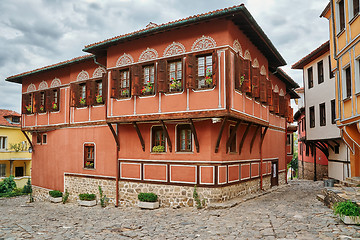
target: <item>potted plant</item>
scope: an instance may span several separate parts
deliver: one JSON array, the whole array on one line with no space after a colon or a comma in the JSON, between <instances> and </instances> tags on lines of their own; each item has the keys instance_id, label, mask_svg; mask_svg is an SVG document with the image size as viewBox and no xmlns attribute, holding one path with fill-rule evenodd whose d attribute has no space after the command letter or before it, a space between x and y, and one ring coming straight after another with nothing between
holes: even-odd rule
<instances>
[{"instance_id":1,"label":"potted plant","mask_svg":"<svg viewBox=\"0 0 360 240\"><path fill-rule=\"evenodd\" d=\"M212 71L208 70L206 74L205 81L208 86L212 85L213 82L212 77Z\"/></svg>"},{"instance_id":2,"label":"potted plant","mask_svg":"<svg viewBox=\"0 0 360 240\"><path fill-rule=\"evenodd\" d=\"M79 194L79 198L78 203L80 206L85 206L89 207L94 206L97 204L96 199L96 195L94 194L85 193L83 194Z\"/></svg>"},{"instance_id":3,"label":"potted plant","mask_svg":"<svg viewBox=\"0 0 360 240\"><path fill-rule=\"evenodd\" d=\"M102 95L98 94L97 96L96 94L96 102L100 104L101 103L103 102Z\"/></svg>"},{"instance_id":4,"label":"potted plant","mask_svg":"<svg viewBox=\"0 0 360 240\"><path fill-rule=\"evenodd\" d=\"M129 97L129 89L123 89L121 92L121 96L124 97Z\"/></svg>"},{"instance_id":5,"label":"potted plant","mask_svg":"<svg viewBox=\"0 0 360 240\"><path fill-rule=\"evenodd\" d=\"M32 111L32 106L30 105L26 105L28 106L25 106L27 113L31 113Z\"/></svg>"},{"instance_id":6,"label":"potted plant","mask_svg":"<svg viewBox=\"0 0 360 240\"><path fill-rule=\"evenodd\" d=\"M149 80L145 86L144 85L141 91L142 94L145 95L151 95L153 92L153 82L152 84Z\"/></svg>"},{"instance_id":7,"label":"potted plant","mask_svg":"<svg viewBox=\"0 0 360 240\"><path fill-rule=\"evenodd\" d=\"M54 102L52 104L52 109L54 110L58 110L57 104Z\"/></svg>"},{"instance_id":8,"label":"potted plant","mask_svg":"<svg viewBox=\"0 0 360 240\"><path fill-rule=\"evenodd\" d=\"M57 190L52 190L54 191L49 191L49 196L50 194L49 198L50 202L54 203L58 203L62 202L62 194L63 196L62 192Z\"/></svg>"},{"instance_id":9,"label":"potted plant","mask_svg":"<svg viewBox=\"0 0 360 240\"><path fill-rule=\"evenodd\" d=\"M333 209L335 215L339 215L340 219L346 224L360 224L360 208L356 203L349 201L351 200L346 200L348 201L340 202L334 204Z\"/></svg>"},{"instance_id":10,"label":"potted plant","mask_svg":"<svg viewBox=\"0 0 360 240\"><path fill-rule=\"evenodd\" d=\"M44 112L45 108L44 110L44 105L40 105L40 111L43 112Z\"/></svg>"},{"instance_id":11,"label":"potted plant","mask_svg":"<svg viewBox=\"0 0 360 240\"><path fill-rule=\"evenodd\" d=\"M170 92L176 92L181 91L181 88L182 84L180 79L171 78L170 83Z\"/></svg>"},{"instance_id":12,"label":"potted plant","mask_svg":"<svg viewBox=\"0 0 360 240\"><path fill-rule=\"evenodd\" d=\"M80 97L79 101L80 105L84 106L86 103L86 98Z\"/></svg>"},{"instance_id":13,"label":"potted plant","mask_svg":"<svg viewBox=\"0 0 360 240\"><path fill-rule=\"evenodd\" d=\"M165 152L165 147L161 145L156 145L158 146L154 146L152 149L152 152Z\"/></svg>"},{"instance_id":14,"label":"potted plant","mask_svg":"<svg viewBox=\"0 0 360 240\"><path fill-rule=\"evenodd\" d=\"M138 202L138 207L142 208L143 209L154 209L159 208L159 204L157 195L153 193L139 193L138 196L139 204Z\"/></svg>"}]
</instances>

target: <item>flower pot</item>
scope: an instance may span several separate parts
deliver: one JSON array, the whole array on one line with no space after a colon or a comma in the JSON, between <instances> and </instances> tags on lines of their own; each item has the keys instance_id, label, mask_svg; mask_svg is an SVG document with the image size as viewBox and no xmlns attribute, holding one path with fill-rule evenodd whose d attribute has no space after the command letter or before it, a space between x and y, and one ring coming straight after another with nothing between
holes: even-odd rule
<instances>
[{"instance_id":1,"label":"flower pot","mask_svg":"<svg viewBox=\"0 0 360 240\"><path fill-rule=\"evenodd\" d=\"M359 225L360 223L360 216L351 217L349 216L341 216L340 218L345 224L350 225Z\"/></svg>"},{"instance_id":2,"label":"flower pot","mask_svg":"<svg viewBox=\"0 0 360 240\"><path fill-rule=\"evenodd\" d=\"M145 202L139 201L138 203L138 207L144 209L154 209L159 208L159 204L158 200L157 202Z\"/></svg>"},{"instance_id":3,"label":"flower pot","mask_svg":"<svg viewBox=\"0 0 360 240\"><path fill-rule=\"evenodd\" d=\"M79 200L78 199L78 204L81 206L91 207L96 205L97 204L96 200L89 201Z\"/></svg>"},{"instance_id":4,"label":"flower pot","mask_svg":"<svg viewBox=\"0 0 360 240\"><path fill-rule=\"evenodd\" d=\"M56 197L56 198L49 196L49 198L50 202L54 203L58 203L62 202L62 197Z\"/></svg>"}]
</instances>

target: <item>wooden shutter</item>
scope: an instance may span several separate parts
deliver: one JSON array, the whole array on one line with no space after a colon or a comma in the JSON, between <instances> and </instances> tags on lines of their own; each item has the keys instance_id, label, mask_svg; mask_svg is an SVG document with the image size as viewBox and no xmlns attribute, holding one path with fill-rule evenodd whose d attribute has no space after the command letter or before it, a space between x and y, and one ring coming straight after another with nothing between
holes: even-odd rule
<instances>
[{"instance_id":1,"label":"wooden shutter","mask_svg":"<svg viewBox=\"0 0 360 240\"><path fill-rule=\"evenodd\" d=\"M51 98L53 94L53 90L51 89L47 89L45 92L45 111L49 111L48 112L52 111L52 100Z\"/></svg>"},{"instance_id":2,"label":"wooden shutter","mask_svg":"<svg viewBox=\"0 0 360 240\"><path fill-rule=\"evenodd\" d=\"M235 81L235 89L240 90L241 88L241 80L240 63L239 54L237 54L239 53L235 54L234 59L235 78L234 77Z\"/></svg>"},{"instance_id":3,"label":"wooden shutter","mask_svg":"<svg viewBox=\"0 0 360 240\"><path fill-rule=\"evenodd\" d=\"M273 109L276 114L280 113L279 112L279 94L274 92L273 93Z\"/></svg>"},{"instance_id":4,"label":"wooden shutter","mask_svg":"<svg viewBox=\"0 0 360 240\"><path fill-rule=\"evenodd\" d=\"M272 89L272 85L271 80L266 80L267 96L267 102L269 106L272 106L273 104L273 100L272 95L273 97Z\"/></svg>"},{"instance_id":5,"label":"wooden shutter","mask_svg":"<svg viewBox=\"0 0 360 240\"><path fill-rule=\"evenodd\" d=\"M267 103L267 84L266 77L264 75L260 75L260 102L265 103Z\"/></svg>"},{"instance_id":6,"label":"wooden shutter","mask_svg":"<svg viewBox=\"0 0 360 240\"><path fill-rule=\"evenodd\" d=\"M79 93L79 88L78 84L72 83L70 85L71 98L70 101L70 107L77 107L79 103L79 99L78 95L79 97L78 91Z\"/></svg>"},{"instance_id":7,"label":"wooden shutter","mask_svg":"<svg viewBox=\"0 0 360 240\"><path fill-rule=\"evenodd\" d=\"M163 60L159 60L157 66L157 73L158 87L158 91L161 92L168 92L167 72L167 61L162 59Z\"/></svg>"},{"instance_id":8,"label":"wooden shutter","mask_svg":"<svg viewBox=\"0 0 360 240\"><path fill-rule=\"evenodd\" d=\"M260 83L259 85L260 72L259 68L252 68L251 66L252 70L252 96L257 99L260 97Z\"/></svg>"},{"instance_id":9,"label":"wooden shutter","mask_svg":"<svg viewBox=\"0 0 360 240\"><path fill-rule=\"evenodd\" d=\"M105 103L105 102L107 98L107 94L108 88L107 89L108 84L107 86L108 80L107 82L108 76L107 72L105 73L103 73L102 76L102 99L104 103Z\"/></svg>"},{"instance_id":10,"label":"wooden shutter","mask_svg":"<svg viewBox=\"0 0 360 240\"><path fill-rule=\"evenodd\" d=\"M197 77L196 70L197 72L196 65L196 61L197 61L196 57L192 54L188 54L186 57L186 63L185 61L186 70L185 68L186 74L186 88L193 89L197 88L196 87L196 75Z\"/></svg>"},{"instance_id":11,"label":"wooden shutter","mask_svg":"<svg viewBox=\"0 0 360 240\"><path fill-rule=\"evenodd\" d=\"M120 74L119 70L115 69L117 70L112 70L111 75L111 98L118 98L119 96L119 94Z\"/></svg>"},{"instance_id":12,"label":"wooden shutter","mask_svg":"<svg viewBox=\"0 0 360 240\"><path fill-rule=\"evenodd\" d=\"M213 86L216 86L219 74L218 69L218 56L216 51L215 50L212 54L212 74Z\"/></svg>"},{"instance_id":13,"label":"wooden shutter","mask_svg":"<svg viewBox=\"0 0 360 240\"><path fill-rule=\"evenodd\" d=\"M285 101L286 103L284 96L279 96L279 114L280 116L284 116L285 112Z\"/></svg>"},{"instance_id":14,"label":"wooden shutter","mask_svg":"<svg viewBox=\"0 0 360 240\"><path fill-rule=\"evenodd\" d=\"M293 110L289 105L288 110L288 121L289 123L293 123L294 119L293 118Z\"/></svg>"},{"instance_id":15,"label":"wooden shutter","mask_svg":"<svg viewBox=\"0 0 360 240\"><path fill-rule=\"evenodd\" d=\"M133 96L137 96L141 95L141 79L142 67L139 65L135 65L131 67L131 74L132 92Z\"/></svg>"},{"instance_id":16,"label":"wooden shutter","mask_svg":"<svg viewBox=\"0 0 360 240\"><path fill-rule=\"evenodd\" d=\"M28 113L26 109L26 105L27 106L31 103L30 100L31 102L30 96L31 98L31 94L23 94L22 97L22 114L24 114Z\"/></svg>"},{"instance_id":17,"label":"wooden shutter","mask_svg":"<svg viewBox=\"0 0 360 240\"><path fill-rule=\"evenodd\" d=\"M40 103L41 99L40 101L41 97L39 90L38 92L35 92L34 95L34 102L33 106L34 104L33 108L34 106L33 112L35 113L36 111L36 113L40 112Z\"/></svg>"},{"instance_id":18,"label":"wooden shutter","mask_svg":"<svg viewBox=\"0 0 360 240\"><path fill-rule=\"evenodd\" d=\"M251 95L252 86L251 79L251 74L252 76L251 69L251 61L249 60L243 60L241 66L242 64L242 71L241 75L244 76L244 80L242 86L242 90L243 92L248 94Z\"/></svg>"},{"instance_id":19,"label":"wooden shutter","mask_svg":"<svg viewBox=\"0 0 360 240\"><path fill-rule=\"evenodd\" d=\"M54 109L54 111L56 111L60 110L61 99L60 92L61 94L60 88L56 88L57 96L57 109Z\"/></svg>"},{"instance_id":20,"label":"wooden shutter","mask_svg":"<svg viewBox=\"0 0 360 240\"><path fill-rule=\"evenodd\" d=\"M87 81L86 84L86 104L89 106L94 105L95 101L96 82L94 81Z\"/></svg>"}]
</instances>

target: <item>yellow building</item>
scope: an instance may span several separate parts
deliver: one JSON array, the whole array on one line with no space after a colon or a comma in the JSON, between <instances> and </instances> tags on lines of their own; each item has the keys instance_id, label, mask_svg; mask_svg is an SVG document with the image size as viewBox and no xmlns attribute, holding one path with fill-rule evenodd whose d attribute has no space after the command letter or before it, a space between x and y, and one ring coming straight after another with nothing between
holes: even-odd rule
<instances>
[{"instance_id":1,"label":"yellow building","mask_svg":"<svg viewBox=\"0 0 360 240\"><path fill-rule=\"evenodd\" d=\"M18 188L22 188L27 182L31 175L31 153L29 153L29 143L26 137L21 130L20 118L20 114L13 111L0 109L0 179L2 179L13 175Z\"/></svg>"},{"instance_id":2,"label":"yellow building","mask_svg":"<svg viewBox=\"0 0 360 240\"><path fill-rule=\"evenodd\" d=\"M329 19L331 68L335 75L336 107L337 125L341 130L341 134L343 139L350 149L351 177L360 176L360 156L359 152L360 146L360 83L359 79L360 65L360 27L359 0L330 0L330 2L320 16Z\"/></svg>"}]
</instances>

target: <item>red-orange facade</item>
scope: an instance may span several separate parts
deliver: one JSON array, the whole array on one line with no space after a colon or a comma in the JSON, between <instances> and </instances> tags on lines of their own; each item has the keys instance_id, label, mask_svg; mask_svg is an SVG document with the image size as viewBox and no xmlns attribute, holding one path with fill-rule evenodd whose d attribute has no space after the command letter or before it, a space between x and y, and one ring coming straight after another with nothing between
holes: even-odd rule
<instances>
[{"instance_id":1,"label":"red-orange facade","mask_svg":"<svg viewBox=\"0 0 360 240\"><path fill-rule=\"evenodd\" d=\"M278 177L279 173L286 174L286 136L287 122L293 120L290 99L294 96L293 89L298 85L278 67L286 64L243 5L162 25L149 27L143 30L90 45L84 49L89 55L11 77L6 80L21 83L23 96L22 129L33 133L33 149L32 184L47 189L64 189L64 175L68 174L95 177L109 177L122 181L218 188L268 176ZM47 133L47 142L43 145L40 136Z\"/></svg>"}]
</instances>

